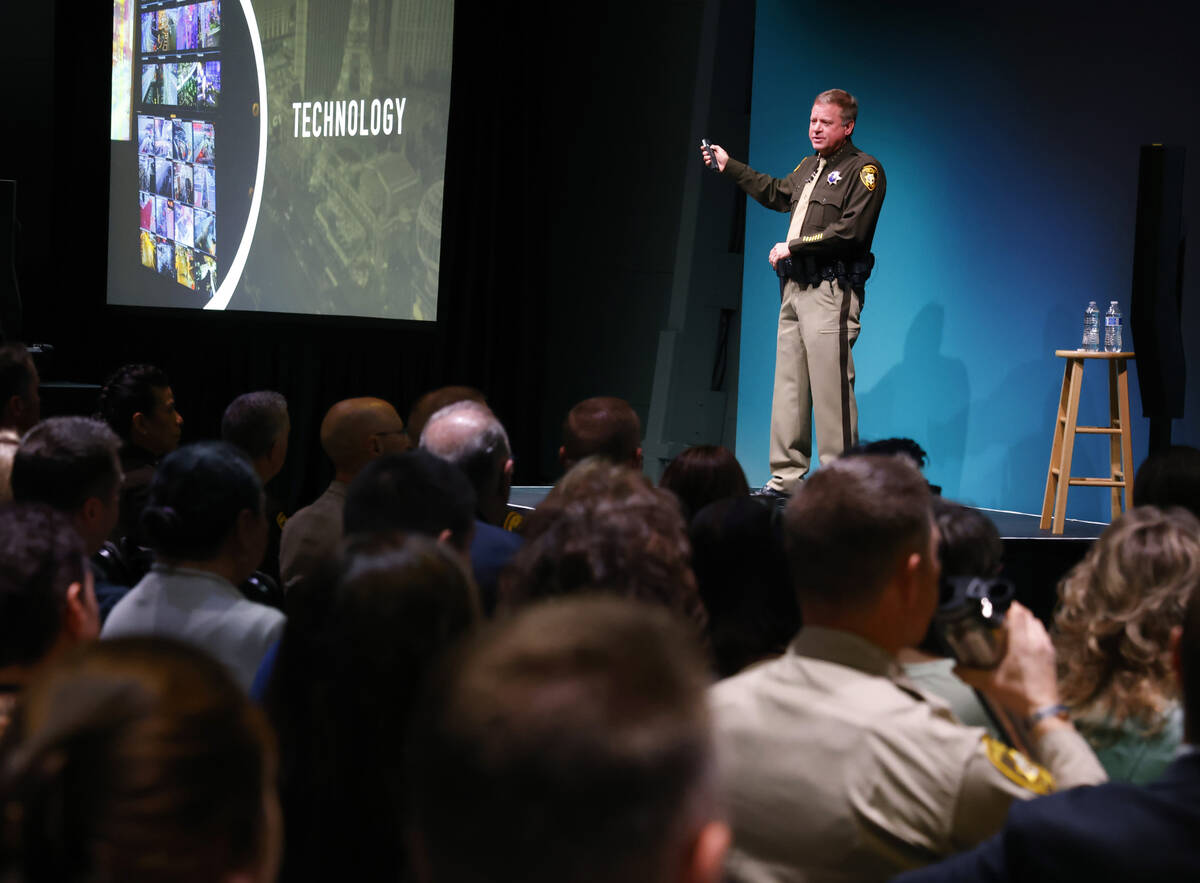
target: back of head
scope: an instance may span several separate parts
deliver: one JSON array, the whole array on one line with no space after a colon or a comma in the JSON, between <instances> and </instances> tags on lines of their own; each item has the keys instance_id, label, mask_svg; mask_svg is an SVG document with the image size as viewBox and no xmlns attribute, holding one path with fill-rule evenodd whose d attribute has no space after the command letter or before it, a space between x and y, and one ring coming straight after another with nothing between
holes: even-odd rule
<instances>
[{"instance_id":1,"label":"back of head","mask_svg":"<svg viewBox=\"0 0 1200 883\"><path fill-rule=\"evenodd\" d=\"M399 879L405 856L395 840L402 827L404 782L402 765L394 760L403 740L417 690L434 660L473 626L479 618L475 589L459 557L423 535L374 534L354 536L346 540L340 561L332 568L319 623L304 615L289 619L268 697L268 710L280 733L285 773L283 796L289 834L284 862L285 878L336 879L345 868L346 856L353 854L358 879ZM305 593L300 603L318 600Z\"/></svg>"},{"instance_id":2,"label":"back of head","mask_svg":"<svg viewBox=\"0 0 1200 883\"><path fill-rule=\"evenodd\" d=\"M702 508L692 520L689 531L693 552L693 566L700 595L708 614L708 628L718 675L727 678L754 662L782 652L801 627L795 593L790 578L773 509L748 496L721 499Z\"/></svg>"},{"instance_id":3,"label":"back of head","mask_svg":"<svg viewBox=\"0 0 1200 883\"><path fill-rule=\"evenodd\" d=\"M83 542L66 516L46 506L29 504L11 504L0 508L0 667L14 665L28 667L42 660L51 649L62 628L69 586L84 581L86 565Z\"/></svg>"},{"instance_id":4,"label":"back of head","mask_svg":"<svg viewBox=\"0 0 1200 883\"><path fill-rule=\"evenodd\" d=\"M122 440L129 441L132 429L133 416L138 413L151 414L155 409L154 389L170 387L170 382L165 372L154 366L146 364L129 364L120 368L106 380L100 392L99 405L99 414Z\"/></svg>"},{"instance_id":5,"label":"back of head","mask_svg":"<svg viewBox=\"0 0 1200 883\"><path fill-rule=\"evenodd\" d=\"M4 877L32 881L83 881L104 880L209 883L236 871L271 873L278 830L273 797L274 757L270 734L262 718L221 665L198 650L158 638L124 638L92 644L29 689L23 713L15 720L15 743L0 778L0 799L4 804Z\"/></svg>"},{"instance_id":6,"label":"back of head","mask_svg":"<svg viewBox=\"0 0 1200 883\"><path fill-rule=\"evenodd\" d=\"M288 429L289 421L287 401L282 394L272 391L259 391L240 395L232 401L223 414L221 426L221 438L245 452L252 460L266 456L277 439Z\"/></svg>"},{"instance_id":7,"label":"back of head","mask_svg":"<svg viewBox=\"0 0 1200 883\"><path fill-rule=\"evenodd\" d=\"M1200 518L1200 449L1188 446L1173 446L1165 451L1152 454L1139 467L1135 476L1133 498L1135 506L1152 505L1162 508L1181 506Z\"/></svg>"},{"instance_id":8,"label":"back of head","mask_svg":"<svg viewBox=\"0 0 1200 883\"><path fill-rule=\"evenodd\" d=\"M521 880L531 883L642 883L679 878L677 868L688 836L712 817L708 782L711 754L706 699L707 671L693 638L660 611L615 599L592 598L537 606L483 635L458 652L431 685L408 752L412 782L412 823L427 879L445 883Z\"/></svg>"},{"instance_id":9,"label":"back of head","mask_svg":"<svg viewBox=\"0 0 1200 883\"><path fill-rule=\"evenodd\" d=\"M871 604L902 557L928 548L931 528L931 494L921 472L907 459L893 456L865 455L835 460L816 471L791 498L784 512L784 541L792 575L801 604L812 602L848 610Z\"/></svg>"},{"instance_id":10,"label":"back of head","mask_svg":"<svg viewBox=\"0 0 1200 883\"><path fill-rule=\"evenodd\" d=\"M357 397L336 402L327 412L320 427L320 444L332 461L339 477L352 478L371 460L383 454L404 451L409 446L403 423L392 405L385 400L369 397Z\"/></svg>"},{"instance_id":11,"label":"back of head","mask_svg":"<svg viewBox=\"0 0 1200 883\"><path fill-rule=\"evenodd\" d=\"M426 424L420 438L420 447L458 467L467 476L480 500L494 497L508 488L504 484L504 466L512 456L508 436L503 426L487 406L471 400L464 400L446 406L433 414Z\"/></svg>"},{"instance_id":12,"label":"back of head","mask_svg":"<svg viewBox=\"0 0 1200 883\"><path fill-rule=\"evenodd\" d=\"M141 523L146 539L158 554L169 559L186 560L209 560L216 557L242 511L261 513L263 506L262 485L252 466L240 450L225 442L200 442L180 448L167 456L158 466L151 484Z\"/></svg>"},{"instance_id":13,"label":"back of head","mask_svg":"<svg viewBox=\"0 0 1200 883\"><path fill-rule=\"evenodd\" d=\"M960 577L998 577L1003 569L1003 542L994 523L981 512L935 495L932 499L933 517L939 533L938 551L943 578Z\"/></svg>"},{"instance_id":14,"label":"back of head","mask_svg":"<svg viewBox=\"0 0 1200 883\"><path fill-rule=\"evenodd\" d=\"M15 343L0 346L0 428L7 427L23 432L37 421L37 412L32 406L36 394L35 381L36 375L31 356L23 344ZM15 396L28 406L26 416L9 424L9 418L6 414L10 401Z\"/></svg>"},{"instance_id":15,"label":"back of head","mask_svg":"<svg viewBox=\"0 0 1200 883\"><path fill-rule=\"evenodd\" d=\"M681 501L686 516L690 518L711 502L731 497L747 496L750 491L744 472L732 452L723 446L699 445L688 448L677 456L666 468L658 485L672 491Z\"/></svg>"},{"instance_id":16,"label":"back of head","mask_svg":"<svg viewBox=\"0 0 1200 883\"><path fill-rule=\"evenodd\" d=\"M642 476L631 469L595 457L573 468L529 519L525 542L500 580L501 605L515 608L543 598L587 592L604 591L665 606L703 628L707 620L690 564L691 550L677 500L668 492L650 487Z\"/></svg>"},{"instance_id":17,"label":"back of head","mask_svg":"<svg viewBox=\"0 0 1200 883\"><path fill-rule=\"evenodd\" d=\"M120 440L107 424L96 419L80 417L52 417L41 422L26 434L14 458L11 480L14 498L19 502L40 502L66 512L73 512L93 497L108 501L117 491L122 477L118 456Z\"/></svg>"},{"instance_id":18,"label":"back of head","mask_svg":"<svg viewBox=\"0 0 1200 883\"><path fill-rule=\"evenodd\" d=\"M1200 583L1200 522L1186 510L1176 508L1164 511L1149 505L1128 510L1108 527L1079 564L1060 582L1055 627L1060 668L1060 692L1063 700L1081 713L1100 712L1118 725L1129 719L1151 726L1160 714L1163 698L1175 692L1167 654L1171 630L1182 623L1187 602Z\"/></svg>"},{"instance_id":19,"label":"back of head","mask_svg":"<svg viewBox=\"0 0 1200 883\"><path fill-rule=\"evenodd\" d=\"M463 401L472 401L486 406L487 402L482 392L472 386L454 385L439 388L426 393L420 397L410 410L407 425L407 432L414 446L418 444L428 421L432 415L451 404Z\"/></svg>"},{"instance_id":20,"label":"back of head","mask_svg":"<svg viewBox=\"0 0 1200 883\"><path fill-rule=\"evenodd\" d=\"M411 531L435 537L447 528L455 538L465 542L473 527L476 502L475 493L465 475L453 465L422 449L385 456L370 462L348 486L343 519L345 535L386 531Z\"/></svg>"},{"instance_id":21,"label":"back of head","mask_svg":"<svg viewBox=\"0 0 1200 883\"><path fill-rule=\"evenodd\" d=\"M641 445L641 426L639 418L628 402L616 397L595 397L584 400L572 408L565 419L562 430L563 465L569 467L588 457L599 456L620 464L640 466L638 452Z\"/></svg>"}]
</instances>

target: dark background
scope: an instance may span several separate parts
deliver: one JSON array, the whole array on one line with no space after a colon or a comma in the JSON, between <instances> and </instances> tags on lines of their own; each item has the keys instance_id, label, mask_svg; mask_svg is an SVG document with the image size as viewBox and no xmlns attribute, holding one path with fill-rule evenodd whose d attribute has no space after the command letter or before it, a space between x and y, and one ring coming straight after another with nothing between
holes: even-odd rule
<instances>
[{"instance_id":1,"label":"dark background","mask_svg":"<svg viewBox=\"0 0 1200 883\"><path fill-rule=\"evenodd\" d=\"M289 399L293 425L291 459L275 490L295 507L319 494L331 471L315 440L318 423L331 402L352 395L377 395L392 401L403 416L422 392L452 382L480 387L512 435L518 484L554 481L558 426L569 405L591 394L620 394L647 416L656 334L666 317L678 225L679 188L696 149L689 125L703 2L655 2L588 12L583 26L559 4L539 1L517 4L457 3L438 322L428 325L106 308L105 294L111 5L58 2L12 4L0 40L0 99L5 107L0 176L18 179L17 271L24 307L21 340L54 344L54 360L43 365L44 380L98 383L126 361L151 361L168 371L184 422L184 441L216 436L223 407L237 394L260 387L278 389ZM724 131L725 143L747 143L753 5L730 3L719 36L728 60L723 87L739 95ZM91 409L93 399L48 392L44 412Z\"/></svg>"}]
</instances>

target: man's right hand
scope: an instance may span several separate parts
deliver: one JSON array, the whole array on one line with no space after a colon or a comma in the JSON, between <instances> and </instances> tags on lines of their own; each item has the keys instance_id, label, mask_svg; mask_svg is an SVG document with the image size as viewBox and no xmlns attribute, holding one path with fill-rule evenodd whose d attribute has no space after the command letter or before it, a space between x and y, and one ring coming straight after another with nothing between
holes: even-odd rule
<instances>
[{"instance_id":1,"label":"man's right hand","mask_svg":"<svg viewBox=\"0 0 1200 883\"><path fill-rule=\"evenodd\" d=\"M729 156L727 152L720 146L716 144L711 144L710 147L713 159L716 161L718 170L723 172L726 166ZM705 157L703 148L701 148L701 158L711 169L711 165Z\"/></svg>"}]
</instances>

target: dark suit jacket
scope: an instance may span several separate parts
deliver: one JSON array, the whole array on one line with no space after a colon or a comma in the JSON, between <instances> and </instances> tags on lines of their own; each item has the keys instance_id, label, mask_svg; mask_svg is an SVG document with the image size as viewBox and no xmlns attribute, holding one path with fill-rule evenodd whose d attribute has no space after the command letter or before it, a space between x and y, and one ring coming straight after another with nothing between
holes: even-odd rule
<instances>
[{"instance_id":1,"label":"dark suit jacket","mask_svg":"<svg viewBox=\"0 0 1200 883\"><path fill-rule=\"evenodd\" d=\"M481 601L485 615L490 616L494 613L497 601L498 576L524 542L519 535L477 519L475 525L475 532L470 550L472 569L480 591Z\"/></svg>"},{"instance_id":2,"label":"dark suit jacket","mask_svg":"<svg viewBox=\"0 0 1200 883\"><path fill-rule=\"evenodd\" d=\"M896 883L937 883L944 881L1023 881L1052 880L1119 881L1152 880L1157 881L1200 880L1200 752L1177 758L1158 781L1144 787L1118 783L1074 789L1012 806L1002 832L975 849L932 866L895 877Z\"/></svg>"}]
</instances>

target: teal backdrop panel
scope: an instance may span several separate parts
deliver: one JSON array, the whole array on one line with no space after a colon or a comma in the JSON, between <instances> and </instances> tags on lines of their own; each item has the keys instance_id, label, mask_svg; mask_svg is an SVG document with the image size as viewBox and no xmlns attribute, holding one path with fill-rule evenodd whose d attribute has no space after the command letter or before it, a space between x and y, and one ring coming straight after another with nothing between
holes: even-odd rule
<instances>
[{"instance_id":1,"label":"teal backdrop panel","mask_svg":"<svg viewBox=\"0 0 1200 883\"><path fill-rule=\"evenodd\" d=\"M827 4L758 0L749 164L782 178L811 150L806 129L813 96L828 87L846 88L860 100L855 145L881 160L889 186L874 244L877 268L867 287L861 334L854 349L861 440L911 436L929 452L928 477L946 496L980 506L1034 513L1040 511L1063 367L1053 351L1078 346L1087 301L1119 301L1128 321L1139 144L1183 142L1195 130L1194 79L1178 78L1169 52L1128 55L1128 22L1091 20L1065 7L1050 13L1010 6L971 11L947 4ZM788 217L750 202L747 210L736 453L753 485L766 482L779 287L766 255L786 235ZM1107 369L1095 362L1086 370L1080 423L1107 422ZM1073 474L1099 476L1108 473L1108 439L1082 436L1076 445ZM1105 489L1072 488L1069 517L1108 521L1110 497ZM1135 465L1145 457L1149 422L1142 418L1134 365L1131 376Z\"/></svg>"}]
</instances>

